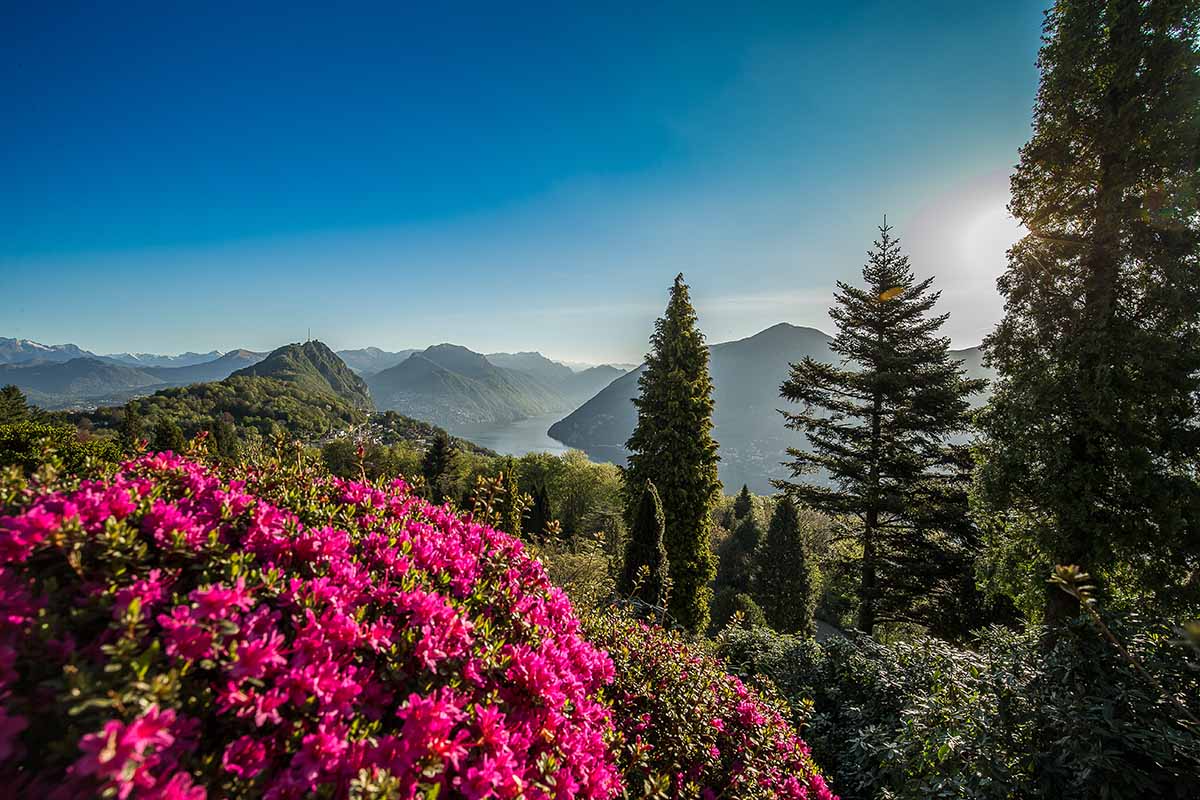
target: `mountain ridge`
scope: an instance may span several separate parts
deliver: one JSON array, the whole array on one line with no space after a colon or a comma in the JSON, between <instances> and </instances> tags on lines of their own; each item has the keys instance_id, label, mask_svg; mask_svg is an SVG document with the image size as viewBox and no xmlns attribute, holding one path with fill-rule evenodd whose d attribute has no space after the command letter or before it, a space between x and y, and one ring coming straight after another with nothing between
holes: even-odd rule
<instances>
[{"instance_id":1,"label":"mountain ridge","mask_svg":"<svg viewBox=\"0 0 1200 800\"><path fill-rule=\"evenodd\" d=\"M804 436L786 428L778 411L788 406L779 396L779 387L788 374L789 364L808 356L828 362L835 358L830 346L834 338L815 328L779 323L746 338L709 345L710 371L714 385L714 437L719 444L721 478L727 488L748 484L757 493L773 493L770 479L788 475L781 463L786 459L786 447L804 447ZM564 444L584 450L591 458L623 464L627 453L624 446L636 423L637 415L632 400L638 393L637 382L645 364L611 382L587 402L549 428L548 435ZM979 361L979 347L951 351L973 377L990 377Z\"/></svg>"},{"instance_id":2,"label":"mountain ridge","mask_svg":"<svg viewBox=\"0 0 1200 800\"><path fill-rule=\"evenodd\" d=\"M333 351L320 341L311 340L303 343L291 343L275 349L258 362L235 371L229 377L268 377L293 383L308 391L331 394L346 401L356 408L369 410L375 408L366 382L351 370Z\"/></svg>"},{"instance_id":3,"label":"mountain ridge","mask_svg":"<svg viewBox=\"0 0 1200 800\"><path fill-rule=\"evenodd\" d=\"M531 374L518 370L496 366L483 355L462 346L445 343L431 346L389 369L366 377L371 392L381 410L392 410L454 430L460 426L481 423L500 423L569 410L571 404L558 390Z\"/></svg>"}]
</instances>

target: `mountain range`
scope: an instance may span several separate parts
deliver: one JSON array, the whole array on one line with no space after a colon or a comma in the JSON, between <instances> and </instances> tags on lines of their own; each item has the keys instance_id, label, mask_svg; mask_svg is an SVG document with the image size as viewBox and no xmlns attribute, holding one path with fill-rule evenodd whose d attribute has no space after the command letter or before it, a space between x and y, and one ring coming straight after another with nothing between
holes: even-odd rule
<instances>
[{"instance_id":1,"label":"mountain range","mask_svg":"<svg viewBox=\"0 0 1200 800\"><path fill-rule=\"evenodd\" d=\"M138 367L186 367L208 363L220 358L224 354L216 349L205 353L187 352L175 355L165 355L146 353L120 353L107 354L101 357L111 361L116 361Z\"/></svg>"},{"instance_id":2,"label":"mountain range","mask_svg":"<svg viewBox=\"0 0 1200 800\"><path fill-rule=\"evenodd\" d=\"M371 394L380 410L392 410L454 430L464 425L483 422L504 422L557 412L565 408L568 402L555 389L529 373L495 366L484 356L457 345L441 344L411 355L401 363L368 377Z\"/></svg>"},{"instance_id":3,"label":"mountain range","mask_svg":"<svg viewBox=\"0 0 1200 800\"><path fill-rule=\"evenodd\" d=\"M474 424L504 423L532 417L569 412L623 373L610 366L591 367L579 373L536 352L481 354L454 344L440 344L412 354L395 365L366 377L372 396L380 410L395 410L405 415L429 421L455 431Z\"/></svg>"},{"instance_id":4,"label":"mountain range","mask_svg":"<svg viewBox=\"0 0 1200 800\"><path fill-rule=\"evenodd\" d=\"M123 403L133 397L146 395L166 387L221 380L238 370L260 361L265 355L246 350L234 350L206 362L185 366L134 366L104 357L95 356L68 344L52 351L56 356L48 357L42 356L13 363L0 364L0 385L14 384L25 393L32 403L46 409L80 408ZM25 347L24 353L45 353L41 349ZM63 358L76 351L87 354ZM0 340L1 345L19 340Z\"/></svg>"},{"instance_id":5,"label":"mountain range","mask_svg":"<svg viewBox=\"0 0 1200 800\"><path fill-rule=\"evenodd\" d=\"M465 434L472 425L499 425L533 417L562 417L548 429L552 438L585 451L594 459L623 463L627 455L624 445L637 421L632 399L638 393L639 366L629 372L610 365L581 368L552 360L537 352L482 354L458 345L438 344L422 350L388 351L373 347L335 352L315 341L284 346L268 354L238 349L192 365L183 363L207 354L187 353L179 356L118 354L118 356L97 356L74 345L45 345L22 339L0 339L0 385L17 384L33 403L47 409L103 407L167 390L165 397L178 396L178 386L218 394L227 391L216 387L227 378L269 378L294 388L261 387L272 392L302 392L304 397L337 397L337 407L346 406L356 414L377 407ZM778 397L789 364L806 356L825 361L832 360L831 337L816 329L781 323L747 338L710 346L710 370L714 384L714 435L720 446L720 475L727 488L747 483L756 492L771 492L770 479L786 476L782 463L787 446L804 447L803 436L785 428L778 410L786 404ZM953 352L971 377L991 378L978 347ZM334 420L313 420L313 430ZM140 360L139 365L120 360L122 355Z\"/></svg>"},{"instance_id":6,"label":"mountain range","mask_svg":"<svg viewBox=\"0 0 1200 800\"><path fill-rule=\"evenodd\" d=\"M359 349L349 349L337 351L337 355L342 359L351 370L361 375L376 373L399 364L411 355L421 351L417 349L406 349L398 351L386 351L376 347L368 347Z\"/></svg>"},{"instance_id":7,"label":"mountain range","mask_svg":"<svg viewBox=\"0 0 1200 800\"><path fill-rule=\"evenodd\" d=\"M313 356L339 384L349 387L359 407L369 405L368 393L333 365L330 359L374 385L382 407L452 426L501 423L535 416L570 412L624 372L611 366L564 365L535 352L479 354L457 345L436 345L430 348L391 351L370 347L333 352L323 345ZM249 350L190 352L174 355L127 353L99 355L73 344L47 345L30 340L0 338L0 384L16 384L35 404L48 409L80 409L116 404L166 388L221 380L262 361L267 355ZM277 361L265 369L288 368ZM305 376L297 371L296 376L303 384Z\"/></svg>"},{"instance_id":8,"label":"mountain range","mask_svg":"<svg viewBox=\"0 0 1200 800\"><path fill-rule=\"evenodd\" d=\"M746 483L756 493L773 492L770 479L788 476L782 464L788 447L804 447L804 436L785 428L779 410L787 405L779 396L779 388L788 375L789 363L808 357L828 362L835 358L830 348L832 338L819 330L780 323L745 339L710 345L710 372L714 386L714 437L720 445L720 476L728 492ZM624 446L638 419L632 400L638 393L638 379L644 368L644 364L609 384L591 399L549 428L549 435L567 445L584 450L594 459L623 464L628 453ZM991 377L982 365L979 347L953 352L972 377Z\"/></svg>"},{"instance_id":9,"label":"mountain range","mask_svg":"<svg viewBox=\"0 0 1200 800\"><path fill-rule=\"evenodd\" d=\"M15 364L41 362L61 362L84 357L96 357L94 353L84 350L73 344L47 345L26 339L0 337L0 364Z\"/></svg>"}]
</instances>

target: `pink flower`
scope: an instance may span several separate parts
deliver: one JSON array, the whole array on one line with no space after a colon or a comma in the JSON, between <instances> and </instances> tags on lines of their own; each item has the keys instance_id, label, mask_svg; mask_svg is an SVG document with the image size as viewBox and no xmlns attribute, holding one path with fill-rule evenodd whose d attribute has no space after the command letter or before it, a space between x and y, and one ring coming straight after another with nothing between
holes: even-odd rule
<instances>
[{"instance_id":1,"label":"pink flower","mask_svg":"<svg viewBox=\"0 0 1200 800\"><path fill-rule=\"evenodd\" d=\"M145 800L204 800L208 797L204 787L195 785L190 775L184 772L175 772L166 782L160 781L154 787L139 793L139 798L145 798Z\"/></svg>"},{"instance_id":2,"label":"pink flower","mask_svg":"<svg viewBox=\"0 0 1200 800\"><path fill-rule=\"evenodd\" d=\"M182 658L190 661L194 661L209 657L212 653L212 649L214 638L212 633L198 624L193 618L191 609L186 606L177 606L170 615L159 615L157 621L163 629L163 637L166 643L166 652L169 656Z\"/></svg>"},{"instance_id":3,"label":"pink flower","mask_svg":"<svg viewBox=\"0 0 1200 800\"><path fill-rule=\"evenodd\" d=\"M83 754L72 767L72 773L82 776L94 775L102 780L112 781L118 788L118 795L122 800L132 793L136 785L153 785L153 779L140 769L147 763L149 753L170 747L176 740L170 729L176 719L174 710L160 711L157 706L153 706L128 725L116 720L109 720L99 733L86 734L80 741L79 748Z\"/></svg>"},{"instance_id":4,"label":"pink flower","mask_svg":"<svg viewBox=\"0 0 1200 800\"><path fill-rule=\"evenodd\" d=\"M230 672L233 678L239 680L246 678L263 678L271 668L286 665L286 660L281 653L284 642L283 636L277 631L271 631L264 639L242 642L237 649L237 659Z\"/></svg>"},{"instance_id":5,"label":"pink flower","mask_svg":"<svg viewBox=\"0 0 1200 800\"><path fill-rule=\"evenodd\" d=\"M113 611L113 618L120 621L135 598L139 601L142 618L146 618L153 607L164 598L165 587L161 570L153 568L145 579L139 579L132 584L119 590L116 595Z\"/></svg>"},{"instance_id":6,"label":"pink flower","mask_svg":"<svg viewBox=\"0 0 1200 800\"><path fill-rule=\"evenodd\" d=\"M190 599L197 604L195 615L197 619L226 619L236 610L244 611L251 607L252 601L250 595L245 589L245 579L240 577L233 587L227 587L221 584L216 584L206 589L196 589L189 595Z\"/></svg>"},{"instance_id":7,"label":"pink flower","mask_svg":"<svg viewBox=\"0 0 1200 800\"><path fill-rule=\"evenodd\" d=\"M222 759L222 765L225 770L243 779L250 780L260 773L266 767L267 755L267 748L263 743L247 735L237 739L225 749Z\"/></svg>"}]
</instances>

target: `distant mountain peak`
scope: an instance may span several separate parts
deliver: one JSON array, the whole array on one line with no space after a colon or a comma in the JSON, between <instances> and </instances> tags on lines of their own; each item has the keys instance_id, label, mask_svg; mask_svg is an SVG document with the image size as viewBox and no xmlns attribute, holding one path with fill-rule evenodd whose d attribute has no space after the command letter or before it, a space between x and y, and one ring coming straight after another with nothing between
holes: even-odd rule
<instances>
[{"instance_id":1,"label":"distant mountain peak","mask_svg":"<svg viewBox=\"0 0 1200 800\"><path fill-rule=\"evenodd\" d=\"M293 343L277 348L256 364L238 370L233 376L248 376L269 377L293 382L314 392L331 393L359 408L369 408L373 406L367 386L363 380L349 369L342 359L323 343L317 340L310 340L303 343Z\"/></svg>"},{"instance_id":2,"label":"distant mountain peak","mask_svg":"<svg viewBox=\"0 0 1200 800\"><path fill-rule=\"evenodd\" d=\"M73 344L49 345L29 339L0 337L0 364L13 364L39 361L60 362L82 356L93 356L96 355Z\"/></svg>"}]
</instances>

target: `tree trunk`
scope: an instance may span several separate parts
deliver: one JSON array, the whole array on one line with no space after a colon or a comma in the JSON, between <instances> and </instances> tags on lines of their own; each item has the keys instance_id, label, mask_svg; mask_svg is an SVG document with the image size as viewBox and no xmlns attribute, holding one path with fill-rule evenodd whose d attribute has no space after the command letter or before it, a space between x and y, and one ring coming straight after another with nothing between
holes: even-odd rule
<instances>
[{"instance_id":1,"label":"tree trunk","mask_svg":"<svg viewBox=\"0 0 1200 800\"><path fill-rule=\"evenodd\" d=\"M871 459L863 540L863 558L860 579L858 628L868 634L872 634L876 618L876 607L878 591L876 569L876 539L879 522L879 496L881 439L882 396L877 390L874 395L871 422Z\"/></svg>"},{"instance_id":2,"label":"tree trunk","mask_svg":"<svg viewBox=\"0 0 1200 800\"><path fill-rule=\"evenodd\" d=\"M1108 394L1109 369L1123 354L1112 353L1109 333L1117 313L1125 192L1128 179L1123 150L1129 133L1122 130L1121 113L1131 93L1128 84L1130 74L1115 75L1105 98L1106 124L1097 141L1103 149L1099 156L1094 217L1088 252L1084 260L1087 271L1081 329L1075 334L1083 339L1083 349L1078 355L1076 400L1079 404L1068 448L1076 471L1089 478L1094 454L1106 445L1099 440L1108 421L1088 411L1088 402ZM1076 564L1089 573L1095 566L1087 564L1090 541L1103 526L1095 520L1094 497L1080 497L1081 505L1070 520L1060 520L1059 543L1053 554L1058 565ZM1141 25L1139 4L1130 0L1122 3L1109 28L1109 53L1133 52ZM1051 629L1080 614L1080 602L1054 585L1048 586L1044 620ZM1084 482L1096 490L1089 479Z\"/></svg>"},{"instance_id":3,"label":"tree trunk","mask_svg":"<svg viewBox=\"0 0 1200 800\"><path fill-rule=\"evenodd\" d=\"M874 537L877 524L877 515L874 509L869 509L864 531L863 548L863 558L860 575L860 602L857 628L868 634L872 634L876 616L876 558Z\"/></svg>"}]
</instances>

